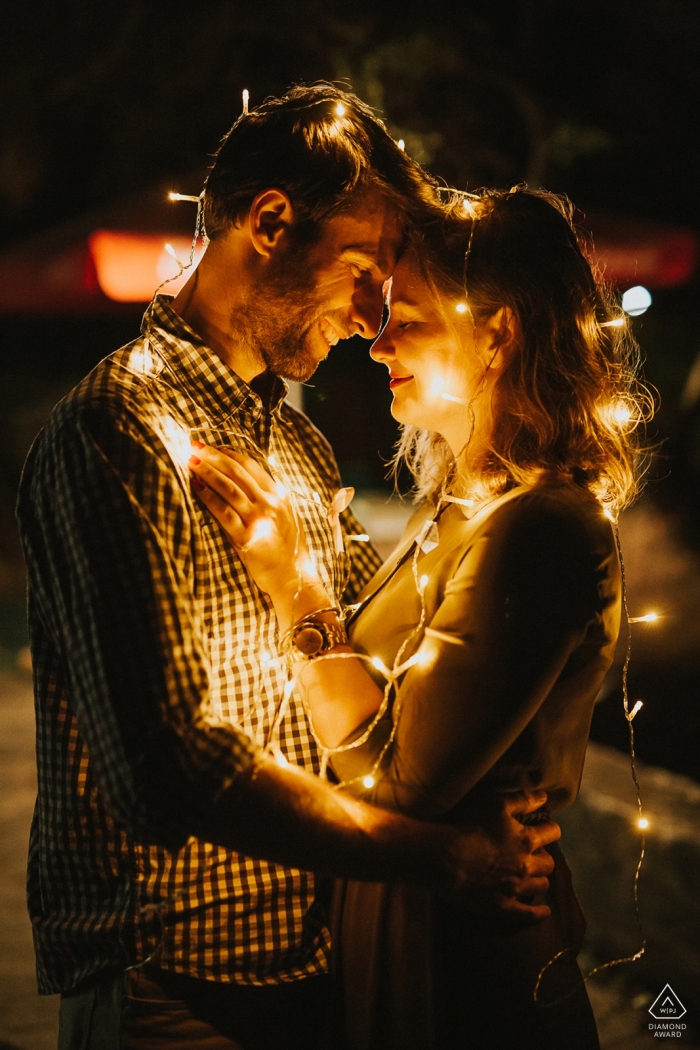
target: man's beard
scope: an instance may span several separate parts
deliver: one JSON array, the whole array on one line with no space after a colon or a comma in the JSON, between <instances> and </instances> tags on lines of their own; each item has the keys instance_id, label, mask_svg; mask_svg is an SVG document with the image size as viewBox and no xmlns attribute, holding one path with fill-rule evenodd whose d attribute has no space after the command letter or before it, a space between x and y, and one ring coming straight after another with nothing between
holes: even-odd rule
<instances>
[{"instance_id":1,"label":"man's beard","mask_svg":"<svg viewBox=\"0 0 700 1050\"><path fill-rule=\"evenodd\" d=\"M305 381L313 374L320 361L308 343L311 330L323 314L321 298L315 293L316 271L309 265L308 254L294 252L273 265L265 276L253 284L246 303L236 309L231 319L233 329L244 343L263 361L270 372L287 380Z\"/></svg>"}]
</instances>

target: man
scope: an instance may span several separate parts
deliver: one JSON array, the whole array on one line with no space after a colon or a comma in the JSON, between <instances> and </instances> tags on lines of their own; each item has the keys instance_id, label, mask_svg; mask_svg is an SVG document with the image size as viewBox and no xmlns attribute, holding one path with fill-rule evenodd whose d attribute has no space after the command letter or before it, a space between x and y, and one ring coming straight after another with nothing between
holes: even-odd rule
<instances>
[{"instance_id":1,"label":"man","mask_svg":"<svg viewBox=\"0 0 700 1050\"><path fill-rule=\"evenodd\" d=\"M318 756L302 710L293 696L284 715L286 671L271 604L247 577L242 561L191 492L187 464L192 439L232 446L267 462L297 495L311 554L330 594L351 602L379 564L371 548L346 541L352 555L338 549L328 518L340 481L329 446L304 416L287 406L283 378L306 379L339 338L376 335L381 319L383 286L393 270L407 210L429 190L426 180L358 99L326 86L298 89L239 118L222 146L206 186L205 221L211 243L196 273L174 301L158 296L145 315L141 338L104 361L57 407L30 453L20 492L19 516L29 571L30 622L37 700L39 795L30 848L29 905L35 934L40 992L62 992L60 1047L206 1046L211 1050L316 1046L327 994L329 938L312 871L369 879L413 881L476 897L523 921L537 920L548 910L517 899L544 891L553 863L542 847L559 836L555 825L527 829L515 818L540 806L543 797L511 800L489 828L461 834L356 804L308 774L318 772ZM340 519L346 536L362 531L347 510ZM282 765L262 749L276 741Z\"/></svg>"}]
</instances>

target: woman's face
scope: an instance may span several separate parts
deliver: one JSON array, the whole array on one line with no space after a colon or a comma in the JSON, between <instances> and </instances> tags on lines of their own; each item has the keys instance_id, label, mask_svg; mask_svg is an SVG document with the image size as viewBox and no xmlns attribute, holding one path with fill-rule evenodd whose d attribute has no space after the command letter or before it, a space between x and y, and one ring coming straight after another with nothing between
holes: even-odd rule
<instances>
[{"instance_id":1,"label":"woman's face","mask_svg":"<svg viewBox=\"0 0 700 1050\"><path fill-rule=\"evenodd\" d=\"M479 344L484 338L466 310L464 302L444 300L439 304L409 255L399 261L392 278L388 304L390 311L389 320L370 350L372 358L388 366L393 397L392 415L402 423L437 432L443 435L456 455L469 440L472 423L468 407L484 384L485 366L479 356ZM482 397L477 397L472 408L477 409Z\"/></svg>"}]
</instances>

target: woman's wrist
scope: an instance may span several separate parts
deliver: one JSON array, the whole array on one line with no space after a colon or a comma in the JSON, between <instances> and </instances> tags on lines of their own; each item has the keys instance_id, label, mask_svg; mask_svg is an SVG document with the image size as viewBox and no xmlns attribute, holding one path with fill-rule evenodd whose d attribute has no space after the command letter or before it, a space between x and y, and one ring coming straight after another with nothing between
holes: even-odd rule
<instances>
[{"instance_id":1,"label":"woman's wrist","mask_svg":"<svg viewBox=\"0 0 700 1050\"><path fill-rule=\"evenodd\" d=\"M276 590L275 594L270 595L275 611L281 634L286 633L298 621L320 610L327 610L335 606L335 602L331 599L322 583L317 579L306 579L302 577L291 581L283 587ZM324 611L323 618L333 619L334 614Z\"/></svg>"}]
</instances>

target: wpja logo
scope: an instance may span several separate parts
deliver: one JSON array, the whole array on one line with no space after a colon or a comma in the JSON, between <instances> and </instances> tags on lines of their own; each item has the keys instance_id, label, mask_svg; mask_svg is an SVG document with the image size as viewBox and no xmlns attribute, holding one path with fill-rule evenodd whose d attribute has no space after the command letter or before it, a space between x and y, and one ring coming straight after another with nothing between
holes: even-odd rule
<instances>
[{"instance_id":1,"label":"wpja logo","mask_svg":"<svg viewBox=\"0 0 700 1050\"><path fill-rule=\"evenodd\" d=\"M654 1038L680 1038L687 1027L685 1023L677 1023L686 1014L687 1010L668 983L661 992L649 1009L649 1013L658 1023L648 1023L649 1030L654 1031Z\"/></svg>"}]
</instances>

